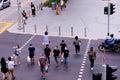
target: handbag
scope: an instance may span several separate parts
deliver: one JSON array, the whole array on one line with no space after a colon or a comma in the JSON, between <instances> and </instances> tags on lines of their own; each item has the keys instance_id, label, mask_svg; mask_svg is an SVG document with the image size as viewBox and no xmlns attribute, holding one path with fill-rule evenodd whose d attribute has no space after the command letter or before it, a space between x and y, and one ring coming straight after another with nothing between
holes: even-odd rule
<instances>
[{"instance_id":1,"label":"handbag","mask_svg":"<svg viewBox=\"0 0 120 80\"><path fill-rule=\"evenodd\" d=\"M30 63L31 61L29 56L27 56L27 62Z\"/></svg>"},{"instance_id":2,"label":"handbag","mask_svg":"<svg viewBox=\"0 0 120 80\"><path fill-rule=\"evenodd\" d=\"M48 74L48 65L45 65L45 70Z\"/></svg>"}]
</instances>

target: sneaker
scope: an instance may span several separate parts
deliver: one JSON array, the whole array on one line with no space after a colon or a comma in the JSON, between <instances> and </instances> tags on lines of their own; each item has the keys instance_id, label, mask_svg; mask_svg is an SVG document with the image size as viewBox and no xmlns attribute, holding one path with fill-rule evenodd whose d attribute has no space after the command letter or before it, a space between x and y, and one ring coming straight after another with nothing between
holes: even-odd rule
<instances>
[{"instance_id":1,"label":"sneaker","mask_svg":"<svg viewBox=\"0 0 120 80\"><path fill-rule=\"evenodd\" d=\"M91 70L93 70L93 67L91 67Z\"/></svg>"}]
</instances>

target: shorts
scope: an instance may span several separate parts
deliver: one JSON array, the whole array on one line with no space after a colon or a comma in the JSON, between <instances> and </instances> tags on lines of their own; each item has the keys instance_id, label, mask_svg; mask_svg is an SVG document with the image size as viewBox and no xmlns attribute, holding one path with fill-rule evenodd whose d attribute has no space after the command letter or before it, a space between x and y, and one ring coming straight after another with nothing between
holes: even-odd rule
<instances>
[{"instance_id":1,"label":"shorts","mask_svg":"<svg viewBox=\"0 0 120 80\"><path fill-rule=\"evenodd\" d=\"M30 58L34 58L34 55L29 55Z\"/></svg>"},{"instance_id":2,"label":"shorts","mask_svg":"<svg viewBox=\"0 0 120 80\"><path fill-rule=\"evenodd\" d=\"M40 66L41 72L45 72L45 65L42 65Z\"/></svg>"}]
</instances>

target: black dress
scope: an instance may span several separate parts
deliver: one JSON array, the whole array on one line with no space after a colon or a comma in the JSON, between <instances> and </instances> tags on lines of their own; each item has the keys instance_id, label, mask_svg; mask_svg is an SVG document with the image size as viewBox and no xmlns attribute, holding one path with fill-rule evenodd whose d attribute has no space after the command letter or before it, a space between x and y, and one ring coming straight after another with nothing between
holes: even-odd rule
<instances>
[{"instance_id":1,"label":"black dress","mask_svg":"<svg viewBox=\"0 0 120 80\"><path fill-rule=\"evenodd\" d=\"M8 72L8 68L6 67L6 63L1 63L1 72L6 73Z\"/></svg>"}]
</instances>

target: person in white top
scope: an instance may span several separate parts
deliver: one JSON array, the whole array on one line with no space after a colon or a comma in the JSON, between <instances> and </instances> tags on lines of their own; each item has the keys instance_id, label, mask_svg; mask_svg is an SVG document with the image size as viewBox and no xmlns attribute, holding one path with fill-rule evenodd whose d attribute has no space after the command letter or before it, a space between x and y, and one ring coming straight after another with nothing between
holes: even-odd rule
<instances>
[{"instance_id":1,"label":"person in white top","mask_svg":"<svg viewBox=\"0 0 120 80\"><path fill-rule=\"evenodd\" d=\"M11 57L8 57L8 80L11 80L11 76L12 76L12 80L16 79L15 78L14 73L14 65L15 67L14 61L11 60Z\"/></svg>"},{"instance_id":2,"label":"person in white top","mask_svg":"<svg viewBox=\"0 0 120 80\"><path fill-rule=\"evenodd\" d=\"M49 44L49 39L47 30L44 34L43 39L43 45L45 45Z\"/></svg>"},{"instance_id":3,"label":"person in white top","mask_svg":"<svg viewBox=\"0 0 120 80\"><path fill-rule=\"evenodd\" d=\"M63 10L63 6L64 2L65 1L61 0L60 1L61 12Z\"/></svg>"},{"instance_id":4,"label":"person in white top","mask_svg":"<svg viewBox=\"0 0 120 80\"><path fill-rule=\"evenodd\" d=\"M20 46L18 44L15 49L15 58L14 62L15 60L15 65L22 63L21 62L20 58L21 50Z\"/></svg>"}]
</instances>

